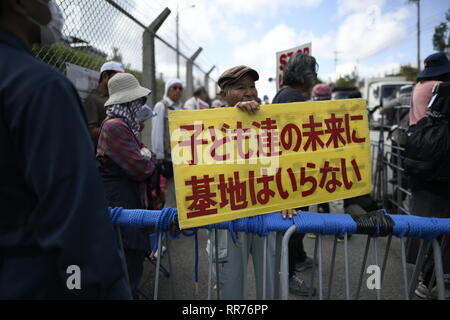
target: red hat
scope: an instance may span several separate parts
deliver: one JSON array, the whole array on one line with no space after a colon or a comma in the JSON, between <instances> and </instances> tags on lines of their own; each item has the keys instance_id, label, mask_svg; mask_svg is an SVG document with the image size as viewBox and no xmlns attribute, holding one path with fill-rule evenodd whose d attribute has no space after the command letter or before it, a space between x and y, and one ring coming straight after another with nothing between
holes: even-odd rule
<instances>
[{"instance_id":1,"label":"red hat","mask_svg":"<svg viewBox=\"0 0 450 320\"><path fill-rule=\"evenodd\" d=\"M327 97L331 97L332 93L332 91L329 85L325 84L318 84L314 86L312 92L312 97L321 97L319 98Z\"/></svg>"}]
</instances>

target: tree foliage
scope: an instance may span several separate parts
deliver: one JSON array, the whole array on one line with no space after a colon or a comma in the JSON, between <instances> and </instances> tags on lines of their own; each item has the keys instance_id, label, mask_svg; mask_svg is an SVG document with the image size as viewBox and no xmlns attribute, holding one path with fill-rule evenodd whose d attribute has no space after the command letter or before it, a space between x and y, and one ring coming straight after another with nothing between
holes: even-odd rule
<instances>
[{"instance_id":1,"label":"tree foliage","mask_svg":"<svg viewBox=\"0 0 450 320\"><path fill-rule=\"evenodd\" d=\"M385 75L389 77L394 76L399 77L397 76L402 76L406 78L406 80L411 81L416 81L416 79L420 71L416 68L408 64L409 65L402 65L400 66L400 70L398 73L394 74L391 74Z\"/></svg>"},{"instance_id":2,"label":"tree foliage","mask_svg":"<svg viewBox=\"0 0 450 320\"><path fill-rule=\"evenodd\" d=\"M433 46L436 51L439 51L443 52L449 49L450 47L450 6L446 14L446 21L442 22L437 26L435 27L435 31L433 37Z\"/></svg>"},{"instance_id":3,"label":"tree foliage","mask_svg":"<svg viewBox=\"0 0 450 320\"><path fill-rule=\"evenodd\" d=\"M359 87L360 83L358 75L356 71L356 69L349 74L342 76L339 77L336 81L331 84L334 87L340 87L344 88L355 87Z\"/></svg>"}]
</instances>

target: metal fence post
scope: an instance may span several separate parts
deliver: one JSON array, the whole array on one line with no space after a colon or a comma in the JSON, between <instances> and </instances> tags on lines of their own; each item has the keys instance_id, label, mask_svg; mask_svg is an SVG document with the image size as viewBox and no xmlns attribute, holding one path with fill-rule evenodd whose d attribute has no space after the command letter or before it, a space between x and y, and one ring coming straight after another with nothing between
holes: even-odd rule
<instances>
[{"instance_id":1,"label":"metal fence post","mask_svg":"<svg viewBox=\"0 0 450 320\"><path fill-rule=\"evenodd\" d=\"M280 232L276 232L276 236L275 257L275 268L274 295L274 299L277 300L281 300L280 285L280 271L281 257L281 253L283 234Z\"/></svg>"},{"instance_id":2,"label":"metal fence post","mask_svg":"<svg viewBox=\"0 0 450 320\"><path fill-rule=\"evenodd\" d=\"M143 33L143 74L142 85L152 90L148 103L152 108L156 104L157 90L155 55L155 37L157 31L171 12L169 8L165 8L160 14ZM151 148L151 120L146 123L142 133L142 139L144 143Z\"/></svg>"},{"instance_id":3,"label":"metal fence post","mask_svg":"<svg viewBox=\"0 0 450 320\"><path fill-rule=\"evenodd\" d=\"M210 95L209 84L210 75L212 72L216 67L217 66L213 66L205 75L204 80L204 86L208 94L209 95Z\"/></svg>"},{"instance_id":4,"label":"metal fence post","mask_svg":"<svg viewBox=\"0 0 450 320\"><path fill-rule=\"evenodd\" d=\"M201 47L187 60L186 65L186 87L184 91L184 100L186 100L193 96L194 89L193 68L194 62L203 49Z\"/></svg>"},{"instance_id":5,"label":"metal fence post","mask_svg":"<svg viewBox=\"0 0 450 320\"><path fill-rule=\"evenodd\" d=\"M296 232L297 227L293 224L285 233L282 240L280 268L279 276L280 280L279 288L280 292L280 300L288 300L289 296L289 281L288 260L289 250L288 245L290 237L291 239L292 234Z\"/></svg>"},{"instance_id":6,"label":"metal fence post","mask_svg":"<svg viewBox=\"0 0 450 320\"><path fill-rule=\"evenodd\" d=\"M435 270L436 280L436 284L438 291L438 299L441 300L445 300L445 293L444 276L443 265L441 249L437 240L435 239L432 243Z\"/></svg>"}]
</instances>

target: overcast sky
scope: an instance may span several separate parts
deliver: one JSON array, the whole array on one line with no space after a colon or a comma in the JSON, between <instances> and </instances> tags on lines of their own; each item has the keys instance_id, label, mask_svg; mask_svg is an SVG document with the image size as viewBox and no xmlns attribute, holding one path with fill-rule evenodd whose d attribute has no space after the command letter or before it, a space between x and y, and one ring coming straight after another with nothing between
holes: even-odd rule
<instances>
[{"instance_id":1,"label":"overcast sky","mask_svg":"<svg viewBox=\"0 0 450 320\"><path fill-rule=\"evenodd\" d=\"M177 1L180 9L181 51L190 57L200 45L203 49L197 61L204 71L216 65L212 75L216 80L224 70L243 63L257 70L262 78L257 83L259 96L268 95L271 99L275 93L275 82L267 81L276 74L276 52L311 42L312 52L319 64L319 77L326 82L334 80L337 75L346 75L356 68L361 77L378 76L397 71L400 64L411 64L416 67L417 53L416 21L417 17L416 5L403 0L207 0L116 0L147 26L167 6L173 11L157 33L175 46L175 22ZM123 23L116 19L112 28L99 26L95 29L111 32L120 29L120 37L103 36L106 42L113 38L115 45L121 48L125 62L132 64L134 68L141 69L141 50L142 30L132 25L129 19L122 16ZM450 6L449 0L421 0L421 60L433 52L432 41L435 26L445 20L445 13ZM157 71L163 73L165 79L177 76L175 54L161 43L157 43L156 52ZM81 29L100 21L96 18L82 24L85 14L73 15L69 23ZM91 1L84 0L80 6L85 11ZM184 82L185 64L182 59L181 77ZM196 77L201 78L202 74L195 70ZM103 47L97 39L97 46ZM196 8L188 8L194 4ZM109 42L104 47L111 46Z\"/></svg>"}]
</instances>

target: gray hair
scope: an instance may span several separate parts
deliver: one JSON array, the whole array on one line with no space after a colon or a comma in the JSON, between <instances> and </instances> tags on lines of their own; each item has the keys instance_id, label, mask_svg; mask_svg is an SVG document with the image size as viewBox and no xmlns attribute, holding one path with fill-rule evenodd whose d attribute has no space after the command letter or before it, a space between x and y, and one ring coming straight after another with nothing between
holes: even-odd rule
<instances>
[{"instance_id":1,"label":"gray hair","mask_svg":"<svg viewBox=\"0 0 450 320\"><path fill-rule=\"evenodd\" d=\"M231 85L229 84L227 84L223 86L222 91L224 92L225 96L228 96L231 89Z\"/></svg>"},{"instance_id":2,"label":"gray hair","mask_svg":"<svg viewBox=\"0 0 450 320\"><path fill-rule=\"evenodd\" d=\"M312 87L316 83L317 79L317 73L318 65L315 58L312 56L301 53L297 53L296 55L291 57L288 62L285 68L284 75L284 83L289 86L303 86Z\"/></svg>"}]
</instances>

